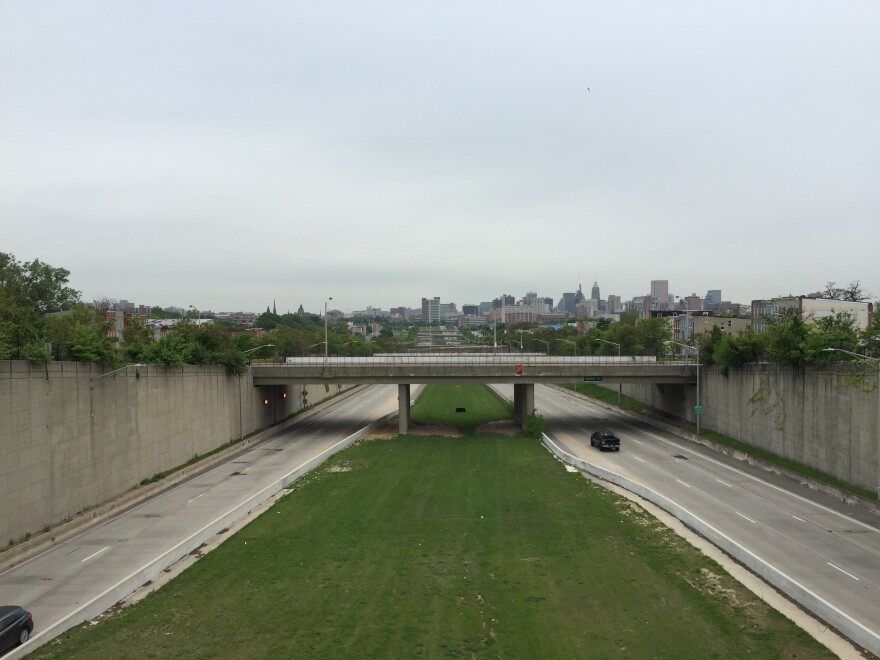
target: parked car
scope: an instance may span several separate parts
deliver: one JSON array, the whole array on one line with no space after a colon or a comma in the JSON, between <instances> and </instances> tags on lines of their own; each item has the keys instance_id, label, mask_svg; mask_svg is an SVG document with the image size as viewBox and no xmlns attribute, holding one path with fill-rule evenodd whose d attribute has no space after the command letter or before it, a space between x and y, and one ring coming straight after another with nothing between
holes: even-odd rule
<instances>
[{"instance_id":1,"label":"parked car","mask_svg":"<svg viewBox=\"0 0 880 660\"><path fill-rule=\"evenodd\" d=\"M598 446L602 450L606 449L615 451L619 451L620 447L620 440L612 432L601 430L593 432L590 438L590 442L591 446Z\"/></svg>"},{"instance_id":2,"label":"parked car","mask_svg":"<svg viewBox=\"0 0 880 660\"><path fill-rule=\"evenodd\" d=\"M20 644L24 644L28 640L33 629L33 621L32 614L19 606L0 606L0 653L4 653L8 650Z\"/></svg>"}]
</instances>

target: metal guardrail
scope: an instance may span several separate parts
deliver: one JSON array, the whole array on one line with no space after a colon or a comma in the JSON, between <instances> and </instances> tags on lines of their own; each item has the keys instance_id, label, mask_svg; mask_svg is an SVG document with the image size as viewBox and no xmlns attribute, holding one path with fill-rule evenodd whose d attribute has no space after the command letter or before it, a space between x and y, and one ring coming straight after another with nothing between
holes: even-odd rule
<instances>
[{"instance_id":1,"label":"metal guardrail","mask_svg":"<svg viewBox=\"0 0 880 660\"><path fill-rule=\"evenodd\" d=\"M697 366L693 357L684 357L677 359L658 359L652 356L550 356L542 354L530 353L469 354L461 355L437 354L424 353L374 356L368 357L344 356L323 356L289 357L283 362L256 362L251 365L255 368L287 366L292 367L395 367L436 365L437 366L498 366L513 365L553 367L558 366L633 366L642 367L680 365Z\"/></svg>"}]
</instances>

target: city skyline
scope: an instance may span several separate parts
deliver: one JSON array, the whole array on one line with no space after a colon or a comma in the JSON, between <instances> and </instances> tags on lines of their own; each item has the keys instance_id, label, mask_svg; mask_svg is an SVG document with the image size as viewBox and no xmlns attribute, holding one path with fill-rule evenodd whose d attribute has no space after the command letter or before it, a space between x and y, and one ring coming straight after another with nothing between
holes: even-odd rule
<instances>
[{"instance_id":1,"label":"city skyline","mask_svg":"<svg viewBox=\"0 0 880 660\"><path fill-rule=\"evenodd\" d=\"M873 296L880 296L880 195L880 89L875 85L880 9L878 3L746 2L718 6L674 0L661 5L561 2L545 7L499 3L420 5L388 0L362 6L336 2L204 6L168 2L116 3L105 0L52 4L7 0L0 11L0 248L24 261L36 259L70 270L70 284L87 298L121 297L147 304L192 304L217 310L260 310L273 298L315 310L331 295L339 309L415 305L424 296L441 295L462 304L505 292L535 290L555 298L581 281L626 299L647 294L649 280L663 276L678 296L720 288L731 301L805 293L856 280Z\"/></svg>"}]
</instances>

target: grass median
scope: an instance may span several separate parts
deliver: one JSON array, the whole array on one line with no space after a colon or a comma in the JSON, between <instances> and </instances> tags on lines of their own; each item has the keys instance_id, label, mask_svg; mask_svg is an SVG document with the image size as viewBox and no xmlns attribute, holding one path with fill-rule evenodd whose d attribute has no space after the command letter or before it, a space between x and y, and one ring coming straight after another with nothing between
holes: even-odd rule
<instances>
[{"instance_id":1,"label":"grass median","mask_svg":"<svg viewBox=\"0 0 880 660\"><path fill-rule=\"evenodd\" d=\"M569 471L533 439L474 434L456 438L407 436L358 443L297 482L289 495L171 583L97 625L74 630L33 654L38 658L136 657L141 658L342 658L467 657L582 658L833 657L828 652L641 509Z\"/></svg>"}]
</instances>

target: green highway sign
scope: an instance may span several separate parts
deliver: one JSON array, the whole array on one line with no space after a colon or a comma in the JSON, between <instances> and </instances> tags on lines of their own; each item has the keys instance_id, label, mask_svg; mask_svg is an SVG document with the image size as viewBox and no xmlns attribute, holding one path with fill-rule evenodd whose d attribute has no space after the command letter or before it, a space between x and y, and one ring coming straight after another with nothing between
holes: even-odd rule
<instances>
[{"instance_id":1,"label":"green highway sign","mask_svg":"<svg viewBox=\"0 0 880 660\"><path fill-rule=\"evenodd\" d=\"M599 382L603 381L603 377L601 376L584 376L583 379L584 382Z\"/></svg>"},{"instance_id":2,"label":"green highway sign","mask_svg":"<svg viewBox=\"0 0 880 660\"><path fill-rule=\"evenodd\" d=\"M694 410L696 415L701 415L703 411L702 407L700 406L695 406Z\"/></svg>"}]
</instances>

